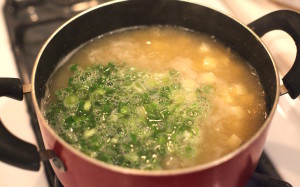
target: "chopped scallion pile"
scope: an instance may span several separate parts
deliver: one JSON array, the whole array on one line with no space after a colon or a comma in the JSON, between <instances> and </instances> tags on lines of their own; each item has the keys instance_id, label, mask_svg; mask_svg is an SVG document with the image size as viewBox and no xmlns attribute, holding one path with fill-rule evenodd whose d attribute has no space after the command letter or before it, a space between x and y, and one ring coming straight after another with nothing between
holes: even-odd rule
<instances>
[{"instance_id":1,"label":"chopped scallion pile","mask_svg":"<svg viewBox=\"0 0 300 187\"><path fill-rule=\"evenodd\" d=\"M55 100L47 107L45 114L49 123L58 133L64 139L69 143L86 154L108 163L125 167L151 170L164 169L164 158L172 156L178 159L193 159L197 154L201 141L201 131L199 124L207 114L209 109L209 100L205 97L213 92L211 87L196 88L193 90L185 89L182 83L183 79L178 71L173 70L163 73L156 73L139 70L126 64L117 65L112 62L105 65L98 65L82 68L76 64L69 66L73 74L70 78L67 87L56 91Z\"/></svg>"}]
</instances>

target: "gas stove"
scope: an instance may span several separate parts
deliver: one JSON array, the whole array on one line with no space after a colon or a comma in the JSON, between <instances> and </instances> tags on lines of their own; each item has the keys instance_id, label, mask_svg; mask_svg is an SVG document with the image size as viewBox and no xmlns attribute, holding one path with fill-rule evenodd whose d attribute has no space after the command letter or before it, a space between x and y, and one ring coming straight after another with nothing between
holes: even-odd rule
<instances>
[{"instance_id":1,"label":"gas stove","mask_svg":"<svg viewBox=\"0 0 300 187\"><path fill-rule=\"evenodd\" d=\"M31 73L35 59L39 50L50 35L62 24L68 19L82 11L99 4L105 2L105 0L68 0L64 1L56 0L6 0L6 2L1 2L3 13L1 16L1 54L5 55L4 62L0 66L0 77L20 77L24 84L30 83ZM286 183L280 183L279 179L287 181L295 186L300 186L300 168L299 161L295 159L300 157L300 146L294 142L299 142L300 132L300 104L299 100L293 101L284 95L280 100L277 112L272 123L269 137L255 173L247 185L247 187L252 187L269 186L265 182L271 178L278 179L278 186L290 186ZM45 149L38 124L32 104L30 95L25 95L25 101L18 103L5 98L1 98L0 105L0 115L8 128L18 136L35 144L42 150ZM0 186L48 186L53 187L62 185L56 177L49 162L45 161L39 172L35 173L28 171L22 170L0 163ZM222 11L247 23L249 18L257 18L271 11L270 7L265 5L266 9L260 8L260 12L254 15L254 13L246 15L245 11L237 10L242 6L246 5L237 1L234 7L232 1L220 0L203 1L197 0L193 2L201 3ZM276 62L280 61L279 69L280 75L289 68L282 65L294 61L284 56L283 59L280 52L273 54ZM272 36L268 38L263 38L267 46L274 50L278 44L273 44L274 38L282 39L281 36ZM273 10L275 6L280 6L278 5L272 5ZM247 5L251 2L245 1ZM290 134L280 134L282 133L292 133ZM252 1L254 7L255 1ZM29 134L29 137L23 134ZM294 159L294 165L291 164ZM15 123L19 123L17 127Z\"/></svg>"}]
</instances>

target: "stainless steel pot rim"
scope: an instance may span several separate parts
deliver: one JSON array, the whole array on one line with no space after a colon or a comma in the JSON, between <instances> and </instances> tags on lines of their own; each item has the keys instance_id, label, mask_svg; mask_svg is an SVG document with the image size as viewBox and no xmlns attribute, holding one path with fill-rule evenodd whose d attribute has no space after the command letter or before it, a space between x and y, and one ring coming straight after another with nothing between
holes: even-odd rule
<instances>
[{"instance_id":1,"label":"stainless steel pot rim","mask_svg":"<svg viewBox=\"0 0 300 187\"><path fill-rule=\"evenodd\" d=\"M208 163L186 168L170 170L153 170L153 171L133 169L112 165L88 156L74 148L55 133L55 132L47 123L45 118L40 109L39 105L37 101L35 90L35 76L38 64L44 50L50 42L53 37L63 28L65 27L71 22L79 17L102 7L111 5L116 3L123 2L129 0L118 0L115 1L104 3L85 11L74 17L69 20L56 30L49 38L45 43L41 49L36 59L33 70L31 79L32 81L32 90L31 94L33 99L33 103L37 116L41 117L41 118L44 123L40 124L44 126L59 143L65 148L72 152L79 157L96 166L112 171L129 175L146 176L164 176L179 175L197 172L212 168L216 166L220 165L230 160L244 151L256 141L262 134L266 129L270 123L276 110L279 98L279 82L278 71L271 54L259 36L258 36L247 26L231 16L230 16L223 12L215 10L214 8L194 3L197 6L203 6L209 8L213 10L221 13L237 22L246 29L263 45L271 60L274 68L274 72L276 75L276 93L275 100L270 112L261 128L257 131L253 137L252 137L240 147L232 152L221 158L214 161ZM187 0L178 0L184 2L193 3Z\"/></svg>"}]
</instances>

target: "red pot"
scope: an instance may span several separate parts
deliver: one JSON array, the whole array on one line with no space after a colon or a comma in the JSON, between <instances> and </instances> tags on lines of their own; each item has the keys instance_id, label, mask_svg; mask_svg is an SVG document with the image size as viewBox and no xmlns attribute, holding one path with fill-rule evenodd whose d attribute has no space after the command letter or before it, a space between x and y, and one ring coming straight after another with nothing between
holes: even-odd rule
<instances>
[{"instance_id":1,"label":"red pot","mask_svg":"<svg viewBox=\"0 0 300 187\"><path fill-rule=\"evenodd\" d=\"M300 41L300 15L291 11L277 11L263 17L246 26L236 20L214 10L203 6L187 2L175 0L146 0L142 1L135 0L131 1L120 1L104 4L84 12L65 23L50 37L39 53L34 67L32 80L31 91L33 102L47 150L38 152L35 146L24 142L11 135L0 122L0 160L19 167L32 170L39 170L40 160L50 159L55 173L64 186L93 186L118 187L122 186L137 187L197 186L207 187L211 186L226 187L244 186L252 175L262 152L270 124L276 108L280 94L288 93L292 98L296 98L300 92L300 59L299 55ZM144 25L172 25L179 26L213 35L249 62L257 70L266 93L267 112L268 116L262 126L252 138L235 151L215 161L205 164L188 168L164 171L144 171L113 166L91 158L73 148L62 139L48 126L40 109L41 101L45 92L45 84L61 58L83 43L102 34L121 28ZM280 85L276 67L270 54L259 37L270 31L277 29L283 30L293 38L296 44L298 52L294 65L283 79L284 85ZM12 97L18 99L22 99L23 87L19 79L2 79L0 81L0 95Z\"/></svg>"}]
</instances>

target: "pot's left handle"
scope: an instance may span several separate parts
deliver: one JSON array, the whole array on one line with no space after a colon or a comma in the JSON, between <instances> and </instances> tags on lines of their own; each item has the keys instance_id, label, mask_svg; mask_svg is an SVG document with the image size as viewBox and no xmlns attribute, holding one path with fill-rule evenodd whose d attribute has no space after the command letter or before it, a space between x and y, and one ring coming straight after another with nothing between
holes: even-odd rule
<instances>
[{"instance_id":1,"label":"pot's left handle","mask_svg":"<svg viewBox=\"0 0 300 187\"><path fill-rule=\"evenodd\" d=\"M9 97L14 99L19 100L21 101L23 98L23 85L20 79L16 78L0 78L0 96L4 96Z\"/></svg>"},{"instance_id":2,"label":"pot's left handle","mask_svg":"<svg viewBox=\"0 0 300 187\"><path fill-rule=\"evenodd\" d=\"M21 168L29 170L38 171L40 167L40 156L36 146L27 142L24 141L18 138L12 134L6 129L1 120L0 121L0 160L8 164Z\"/></svg>"},{"instance_id":3,"label":"pot's left handle","mask_svg":"<svg viewBox=\"0 0 300 187\"><path fill-rule=\"evenodd\" d=\"M20 139L9 132L0 119L0 160L11 165L17 166L17 167L25 169L37 171L40 167L40 155L35 145L31 144ZM18 100L23 100L23 85L20 79L14 78L0 78L0 96L4 96L12 98Z\"/></svg>"},{"instance_id":4,"label":"pot's left handle","mask_svg":"<svg viewBox=\"0 0 300 187\"><path fill-rule=\"evenodd\" d=\"M42 150L38 151L37 147L34 145L22 140L15 136L5 127L0 118L0 160L8 164L21 168L29 170L38 171L40 167L40 161L43 161L51 159L56 167L57 166L59 170L66 171L60 159L56 157L55 153L51 150ZM31 91L31 85L23 85L20 79L14 78L0 78L0 97L3 96L9 97L18 100L23 100L23 94Z\"/></svg>"}]
</instances>

